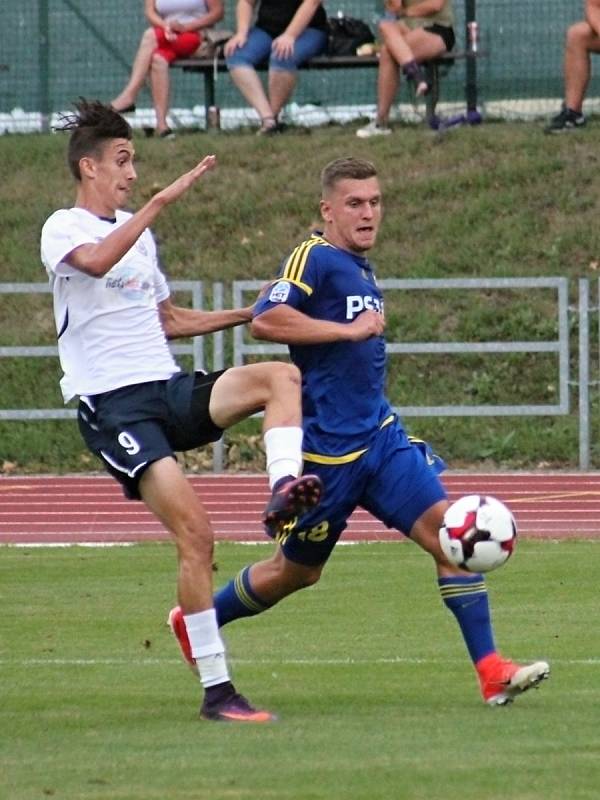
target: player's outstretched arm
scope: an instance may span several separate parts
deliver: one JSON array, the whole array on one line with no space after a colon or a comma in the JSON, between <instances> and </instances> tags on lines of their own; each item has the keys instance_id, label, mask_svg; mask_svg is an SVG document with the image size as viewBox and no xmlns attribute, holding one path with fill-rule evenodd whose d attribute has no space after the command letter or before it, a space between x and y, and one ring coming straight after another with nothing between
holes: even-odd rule
<instances>
[{"instance_id":1,"label":"player's outstretched arm","mask_svg":"<svg viewBox=\"0 0 600 800\"><path fill-rule=\"evenodd\" d=\"M71 252L65 259L72 266L94 277L102 277L118 262L133 245L146 228L152 224L164 207L176 201L186 192L207 172L216 167L216 156L210 155L205 157L192 169L182 175L155 195L126 222L98 243L82 245Z\"/></svg>"},{"instance_id":2,"label":"player's outstretched arm","mask_svg":"<svg viewBox=\"0 0 600 800\"><path fill-rule=\"evenodd\" d=\"M251 325L252 335L256 338L285 344L298 345L323 344L341 341L360 341L381 334L384 328L383 316L377 312L369 310L361 313L351 322L347 324L315 319L287 305L281 305L268 309L254 318Z\"/></svg>"},{"instance_id":3,"label":"player's outstretched arm","mask_svg":"<svg viewBox=\"0 0 600 800\"><path fill-rule=\"evenodd\" d=\"M203 158L194 168L183 174L169 185L159 192L149 201L147 205L151 205L153 200L158 201L160 205L159 211L162 206L174 202L199 180L202 175L216 167L216 156L212 155L208 155Z\"/></svg>"},{"instance_id":4,"label":"player's outstretched arm","mask_svg":"<svg viewBox=\"0 0 600 800\"><path fill-rule=\"evenodd\" d=\"M158 304L161 323L167 339L197 336L208 334L250 322L252 318L252 307L237 309L230 309L214 311L204 311L176 306L168 299Z\"/></svg>"}]
</instances>

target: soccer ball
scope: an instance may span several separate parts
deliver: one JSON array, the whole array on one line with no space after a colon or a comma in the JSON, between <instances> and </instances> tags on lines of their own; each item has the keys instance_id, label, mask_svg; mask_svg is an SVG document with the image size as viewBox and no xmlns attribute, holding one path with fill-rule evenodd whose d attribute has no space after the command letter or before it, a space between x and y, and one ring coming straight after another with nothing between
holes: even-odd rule
<instances>
[{"instance_id":1,"label":"soccer ball","mask_svg":"<svg viewBox=\"0 0 600 800\"><path fill-rule=\"evenodd\" d=\"M439 533L441 547L448 560L456 566L474 573L494 570L506 562L513 552L516 543L517 529L513 515L504 504L492 496L476 495L467 495L452 503L445 513L444 522Z\"/></svg>"}]
</instances>

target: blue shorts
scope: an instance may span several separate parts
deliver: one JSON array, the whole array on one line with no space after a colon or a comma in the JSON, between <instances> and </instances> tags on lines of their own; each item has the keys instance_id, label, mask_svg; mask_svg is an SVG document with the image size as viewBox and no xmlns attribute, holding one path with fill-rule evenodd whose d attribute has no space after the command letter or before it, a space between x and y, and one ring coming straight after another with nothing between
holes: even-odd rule
<instances>
[{"instance_id":1,"label":"blue shorts","mask_svg":"<svg viewBox=\"0 0 600 800\"><path fill-rule=\"evenodd\" d=\"M313 28L308 28L296 39L293 56L287 59L280 59L272 51L273 38L259 27L252 27L249 32L247 40L243 47L237 48L233 54L227 58L228 69L233 69L239 67L255 67L260 64L268 61L270 70L295 72L298 66L311 58L324 52L327 47L327 34L323 31Z\"/></svg>"},{"instance_id":2,"label":"blue shorts","mask_svg":"<svg viewBox=\"0 0 600 800\"><path fill-rule=\"evenodd\" d=\"M209 413L209 403L213 385L224 371L210 373L176 373L168 380L155 381L127 386L100 394L80 398L78 413L79 429L88 449L100 458L108 472L119 481L127 498L140 500L139 482L146 469L154 462L165 457L174 457L174 451L183 451L202 446L218 440L224 431L214 424Z\"/></svg>"},{"instance_id":3,"label":"blue shorts","mask_svg":"<svg viewBox=\"0 0 600 800\"><path fill-rule=\"evenodd\" d=\"M351 514L358 507L362 507L387 526L408 535L414 524L427 509L448 496L437 474L446 467L441 459L432 456L425 445L411 444L398 424L394 422L381 429L366 453L353 462L339 465L326 465L305 463L304 472L319 475L325 487L323 499L315 509L289 524L278 541L286 558L296 563L313 566L322 564L327 560L344 529Z\"/></svg>"}]
</instances>

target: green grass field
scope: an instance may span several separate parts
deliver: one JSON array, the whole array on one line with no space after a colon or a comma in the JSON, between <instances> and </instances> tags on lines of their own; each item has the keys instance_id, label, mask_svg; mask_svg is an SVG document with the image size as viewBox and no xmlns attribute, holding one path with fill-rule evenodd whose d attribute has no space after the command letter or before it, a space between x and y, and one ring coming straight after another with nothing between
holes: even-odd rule
<instances>
[{"instance_id":1,"label":"green grass field","mask_svg":"<svg viewBox=\"0 0 600 800\"><path fill-rule=\"evenodd\" d=\"M280 713L279 723L262 727L212 724L197 719L200 686L182 661L164 621L174 598L175 552L167 545L145 545L114 549L0 549L0 598L2 605L0 652L0 799L5 800L223 800L275 798L286 800L389 800L575 800L597 798L600 784L600 734L597 711L600 700L600 643L595 576L600 568L600 545L590 541L522 541L511 563L488 578L500 650L516 659L547 658L552 664L551 680L507 708L490 709L482 703L453 618L441 604L428 558L409 544L368 544L337 549L320 584L291 598L272 612L224 629L237 685L255 701ZM218 544L216 585L223 583L243 565L268 553L265 547Z\"/></svg>"}]
</instances>

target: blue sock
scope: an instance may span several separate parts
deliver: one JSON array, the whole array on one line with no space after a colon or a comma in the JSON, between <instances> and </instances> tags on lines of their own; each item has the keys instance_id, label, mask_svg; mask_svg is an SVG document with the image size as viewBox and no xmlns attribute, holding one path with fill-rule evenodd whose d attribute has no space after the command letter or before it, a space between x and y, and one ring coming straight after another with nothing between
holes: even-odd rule
<instances>
[{"instance_id":1,"label":"blue sock","mask_svg":"<svg viewBox=\"0 0 600 800\"><path fill-rule=\"evenodd\" d=\"M216 593L213 599L219 627L239 618L256 615L268 609L271 605L265 603L255 594L250 585L249 575L250 567L245 567L227 584Z\"/></svg>"},{"instance_id":2,"label":"blue sock","mask_svg":"<svg viewBox=\"0 0 600 800\"><path fill-rule=\"evenodd\" d=\"M487 592L482 574L475 574L471 576L459 576L448 578L439 578L438 583L441 595L445 604L452 612L456 618L461 630L471 658L475 665L482 658L496 650L494 642Z\"/></svg>"}]
</instances>

